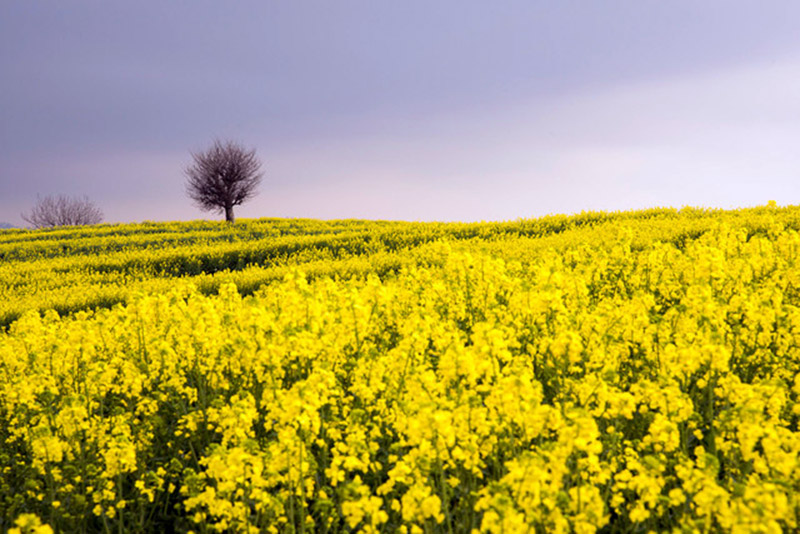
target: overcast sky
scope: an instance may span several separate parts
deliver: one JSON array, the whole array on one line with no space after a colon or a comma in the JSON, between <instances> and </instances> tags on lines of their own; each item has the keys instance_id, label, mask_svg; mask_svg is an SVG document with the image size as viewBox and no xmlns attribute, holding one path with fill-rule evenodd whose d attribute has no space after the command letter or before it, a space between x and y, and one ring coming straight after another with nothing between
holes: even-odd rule
<instances>
[{"instance_id":1,"label":"overcast sky","mask_svg":"<svg viewBox=\"0 0 800 534\"><path fill-rule=\"evenodd\" d=\"M28 210L40 194L88 195L105 211L107 221L217 219L219 215L198 211L185 196L183 168L190 162L189 152L204 149L216 138L231 139L256 149L267 170L258 197L237 209L237 217L290 217L431 220L506 220L555 213L671 206L744 207L775 200L781 205L800 204L800 2L715 0L455 1L161 1L8 1L0 2L0 220L21 225L20 212Z\"/></svg>"}]
</instances>

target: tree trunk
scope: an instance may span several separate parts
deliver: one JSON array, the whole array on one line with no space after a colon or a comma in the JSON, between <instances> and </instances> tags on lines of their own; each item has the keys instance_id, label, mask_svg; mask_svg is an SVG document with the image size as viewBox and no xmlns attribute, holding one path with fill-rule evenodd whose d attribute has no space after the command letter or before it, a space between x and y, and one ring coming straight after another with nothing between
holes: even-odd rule
<instances>
[{"instance_id":1,"label":"tree trunk","mask_svg":"<svg viewBox=\"0 0 800 534\"><path fill-rule=\"evenodd\" d=\"M235 222L234 219L233 206L225 206L225 212L226 220L227 222L232 224Z\"/></svg>"}]
</instances>

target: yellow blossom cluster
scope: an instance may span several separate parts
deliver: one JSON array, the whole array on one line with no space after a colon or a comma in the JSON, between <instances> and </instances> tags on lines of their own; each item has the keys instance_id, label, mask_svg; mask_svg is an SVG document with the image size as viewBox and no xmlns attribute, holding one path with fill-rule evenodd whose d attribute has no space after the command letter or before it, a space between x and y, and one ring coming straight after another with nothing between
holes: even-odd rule
<instances>
[{"instance_id":1,"label":"yellow blossom cluster","mask_svg":"<svg viewBox=\"0 0 800 534\"><path fill-rule=\"evenodd\" d=\"M29 279L15 278L5 263L0 269L0 284L13 289L4 305L20 315L0 335L0 532L243 532L560 533L695 532L766 533L797 532L800 523L800 209L769 207L738 211L672 210L554 217L513 223L466 225L400 223L252 221L235 228L182 225L102 226L71 237L49 232L10 232L0 243L5 262L27 266ZM118 305L77 307L61 315L41 304L52 296L101 286L93 276L126 254L130 263L108 288ZM17 298L45 273L70 279L46 287L41 303L21 304ZM234 269L227 254L256 254L260 247L273 251L287 246L283 263L240 261ZM197 239L198 272L161 260L191 254ZM117 246L107 259L86 249L105 250ZM215 274L210 257L228 265ZM176 241L157 246L164 234Z\"/></svg>"}]
</instances>

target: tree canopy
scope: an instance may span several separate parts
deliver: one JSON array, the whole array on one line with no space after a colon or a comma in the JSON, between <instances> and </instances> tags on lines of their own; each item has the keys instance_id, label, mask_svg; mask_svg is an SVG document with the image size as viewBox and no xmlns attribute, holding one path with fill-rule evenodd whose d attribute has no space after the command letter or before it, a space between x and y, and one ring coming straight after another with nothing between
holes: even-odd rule
<instances>
[{"instance_id":1,"label":"tree canopy","mask_svg":"<svg viewBox=\"0 0 800 534\"><path fill-rule=\"evenodd\" d=\"M184 171L187 177L186 188L187 194L201 210L224 213L227 222L234 223L234 206L240 205L257 194L256 190L262 179L261 163L257 157L254 149L247 150L240 145L230 141L223 142L218 140L208 150L192 153L193 161Z\"/></svg>"}]
</instances>

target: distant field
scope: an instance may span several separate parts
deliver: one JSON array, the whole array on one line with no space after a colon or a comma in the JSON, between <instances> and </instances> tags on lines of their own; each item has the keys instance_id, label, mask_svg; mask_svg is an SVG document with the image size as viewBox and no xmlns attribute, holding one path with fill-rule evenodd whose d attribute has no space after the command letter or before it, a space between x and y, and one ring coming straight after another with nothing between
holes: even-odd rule
<instances>
[{"instance_id":1,"label":"distant field","mask_svg":"<svg viewBox=\"0 0 800 534\"><path fill-rule=\"evenodd\" d=\"M0 231L0 531L55 532L651 532L788 532L800 529L800 207L768 207L740 210L660 209L474 224L266 219L224 223L153 223Z\"/></svg>"}]
</instances>

